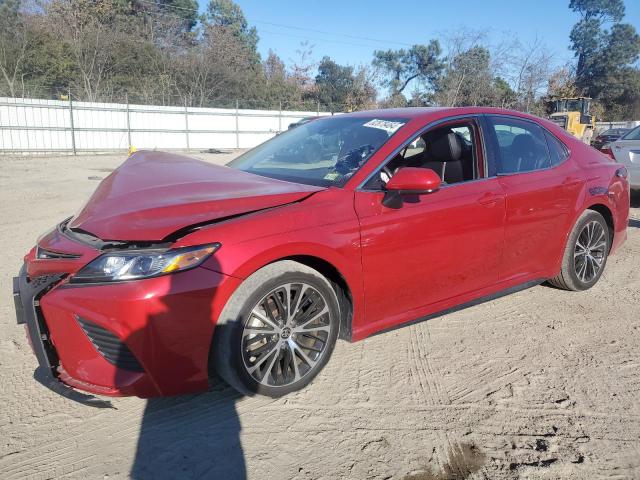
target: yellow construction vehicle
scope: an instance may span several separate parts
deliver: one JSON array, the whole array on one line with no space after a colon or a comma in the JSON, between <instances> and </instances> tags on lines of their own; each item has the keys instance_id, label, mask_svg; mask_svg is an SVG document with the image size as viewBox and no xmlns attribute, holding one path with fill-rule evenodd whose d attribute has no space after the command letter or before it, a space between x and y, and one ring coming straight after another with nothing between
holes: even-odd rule
<instances>
[{"instance_id":1,"label":"yellow construction vehicle","mask_svg":"<svg viewBox=\"0 0 640 480\"><path fill-rule=\"evenodd\" d=\"M595 116L590 114L591 98L585 97L578 97L574 98L560 98L552 100L551 104L552 112L550 119L571 134L585 143L590 144L595 128Z\"/></svg>"}]
</instances>

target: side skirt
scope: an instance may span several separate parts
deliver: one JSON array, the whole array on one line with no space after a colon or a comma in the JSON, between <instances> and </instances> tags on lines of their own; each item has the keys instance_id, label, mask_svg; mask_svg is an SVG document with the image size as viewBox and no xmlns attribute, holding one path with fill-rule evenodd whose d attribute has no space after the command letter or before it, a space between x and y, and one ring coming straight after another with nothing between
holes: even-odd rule
<instances>
[{"instance_id":1,"label":"side skirt","mask_svg":"<svg viewBox=\"0 0 640 480\"><path fill-rule=\"evenodd\" d=\"M533 280L501 290L485 296L439 311L433 313L428 315L380 330L372 333L365 338L385 333L392 331L445 315L494 300L517 292L522 291L541 284L548 279L543 278Z\"/></svg>"}]
</instances>

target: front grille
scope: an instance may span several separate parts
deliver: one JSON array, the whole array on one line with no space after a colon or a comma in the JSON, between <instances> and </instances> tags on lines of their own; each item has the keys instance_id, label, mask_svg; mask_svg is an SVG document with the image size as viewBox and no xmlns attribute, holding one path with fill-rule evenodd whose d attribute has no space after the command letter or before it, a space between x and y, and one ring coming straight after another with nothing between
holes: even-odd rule
<instances>
[{"instance_id":1,"label":"front grille","mask_svg":"<svg viewBox=\"0 0 640 480\"><path fill-rule=\"evenodd\" d=\"M43 292L39 290L43 290L49 286L53 287L55 284L55 282L62 278L60 274L56 274L54 275L43 275L30 278L27 278L28 283L33 290L38 290L36 297L41 297Z\"/></svg>"},{"instance_id":2,"label":"front grille","mask_svg":"<svg viewBox=\"0 0 640 480\"><path fill-rule=\"evenodd\" d=\"M135 372L144 372L143 368L133 354L123 342L121 342L117 336L105 329L80 317L76 317L82 329L98 352L110 363L115 366L122 369Z\"/></svg>"}]
</instances>

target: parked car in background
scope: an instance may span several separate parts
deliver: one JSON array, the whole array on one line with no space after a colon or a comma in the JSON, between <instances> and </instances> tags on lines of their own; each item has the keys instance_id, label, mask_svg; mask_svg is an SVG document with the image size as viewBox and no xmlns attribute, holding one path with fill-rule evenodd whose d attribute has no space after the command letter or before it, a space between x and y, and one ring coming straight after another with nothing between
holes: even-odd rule
<instances>
[{"instance_id":1,"label":"parked car in background","mask_svg":"<svg viewBox=\"0 0 640 480\"><path fill-rule=\"evenodd\" d=\"M591 143L594 148L601 150L603 146L616 140L623 136L623 135L627 133L632 129L626 128L613 128L606 130L596 136L596 137Z\"/></svg>"},{"instance_id":2,"label":"parked car in background","mask_svg":"<svg viewBox=\"0 0 640 480\"><path fill-rule=\"evenodd\" d=\"M640 189L640 125L627 133L617 140L603 147L602 151L608 155L617 162L624 165L629 174L629 178L630 188L635 189Z\"/></svg>"},{"instance_id":3,"label":"parked car in background","mask_svg":"<svg viewBox=\"0 0 640 480\"><path fill-rule=\"evenodd\" d=\"M13 284L18 323L25 324L35 353L44 372L69 386L99 394L150 397L207 390L215 372L244 394L284 395L307 385L327 363L338 338L353 342L374 334L547 281L563 290L587 290L597 283L609 257L625 240L630 206L627 170L549 121L511 110L475 108L413 108L366 111L318 119L278 135L222 167L172 153L137 151L103 181L79 213L64 220L36 241ZM567 302L580 302L580 297L567 297Z\"/></svg>"},{"instance_id":4,"label":"parked car in background","mask_svg":"<svg viewBox=\"0 0 640 480\"><path fill-rule=\"evenodd\" d=\"M308 117L305 117L301 119L296 122L289 124L288 129L290 130L297 127L308 123L319 118L321 118L317 116L312 116Z\"/></svg>"}]
</instances>

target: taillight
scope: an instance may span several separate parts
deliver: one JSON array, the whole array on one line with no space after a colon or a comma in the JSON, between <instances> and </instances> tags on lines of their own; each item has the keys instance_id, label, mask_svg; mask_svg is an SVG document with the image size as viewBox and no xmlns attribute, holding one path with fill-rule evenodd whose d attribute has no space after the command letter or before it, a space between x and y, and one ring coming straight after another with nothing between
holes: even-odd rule
<instances>
[{"instance_id":1,"label":"taillight","mask_svg":"<svg viewBox=\"0 0 640 480\"><path fill-rule=\"evenodd\" d=\"M611 147L607 145L608 146L604 146L601 150L602 153L608 156L613 160L615 160L614 154L613 153Z\"/></svg>"}]
</instances>

